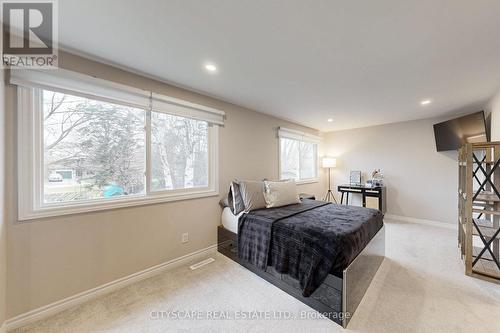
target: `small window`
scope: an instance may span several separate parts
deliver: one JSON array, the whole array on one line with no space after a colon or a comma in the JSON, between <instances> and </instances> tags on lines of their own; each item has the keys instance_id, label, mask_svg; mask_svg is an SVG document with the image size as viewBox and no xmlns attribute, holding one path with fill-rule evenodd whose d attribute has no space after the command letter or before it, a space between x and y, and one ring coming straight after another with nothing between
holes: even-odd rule
<instances>
[{"instance_id":1,"label":"small window","mask_svg":"<svg viewBox=\"0 0 500 333\"><path fill-rule=\"evenodd\" d=\"M294 179L299 182L317 181L317 139L311 136L307 136L300 132L290 130L286 130L281 128L279 132L280 148L280 179Z\"/></svg>"}]
</instances>

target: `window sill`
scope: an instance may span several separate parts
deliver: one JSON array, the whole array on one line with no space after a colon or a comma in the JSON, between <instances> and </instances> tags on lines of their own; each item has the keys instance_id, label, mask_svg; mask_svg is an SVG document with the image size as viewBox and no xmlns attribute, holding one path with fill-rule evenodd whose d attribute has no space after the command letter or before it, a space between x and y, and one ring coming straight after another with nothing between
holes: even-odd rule
<instances>
[{"instance_id":1,"label":"window sill","mask_svg":"<svg viewBox=\"0 0 500 333\"><path fill-rule=\"evenodd\" d=\"M173 194L152 195L148 196L128 198L110 199L103 202L92 202L63 204L53 207L49 206L26 212L20 210L18 220L23 221L60 216L94 212L123 208L162 203L201 198L207 197L218 196L219 194L218 190L208 189L210 190L195 191L178 194L173 195Z\"/></svg>"},{"instance_id":2,"label":"window sill","mask_svg":"<svg viewBox=\"0 0 500 333\"><path fill-rule=\"evenodd\" d=\"M319 181L319 179L315 178L316 179L312 179L296 181L296 184L299 185L303 185L307 184L318 183Z\"/></svg>"}]
</instances>

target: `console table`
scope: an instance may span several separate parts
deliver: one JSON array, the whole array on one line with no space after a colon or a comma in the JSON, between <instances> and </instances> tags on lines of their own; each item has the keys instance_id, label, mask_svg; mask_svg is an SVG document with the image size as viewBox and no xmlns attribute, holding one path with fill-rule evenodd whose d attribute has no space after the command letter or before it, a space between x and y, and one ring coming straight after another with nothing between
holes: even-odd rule
<instances>
[{"instance_id":1,"label":"console table","mask_svg":"<svg viewBox=\"0 0 500 333\"><path fill-rule=\"evenodd\" d=\"M362 203L363 207L366 207L366 197L374 197L378 198L378 208L381 212L385 214L386 210L386 187L382 186L374 187L362 185L344 184L346 185L339 185L338 190L341 194L341 200L340 204L343 204L344 200L344 193L346 196L346 206L349 202L349 194L362 194Z\"/></svg>"}]
</instances>

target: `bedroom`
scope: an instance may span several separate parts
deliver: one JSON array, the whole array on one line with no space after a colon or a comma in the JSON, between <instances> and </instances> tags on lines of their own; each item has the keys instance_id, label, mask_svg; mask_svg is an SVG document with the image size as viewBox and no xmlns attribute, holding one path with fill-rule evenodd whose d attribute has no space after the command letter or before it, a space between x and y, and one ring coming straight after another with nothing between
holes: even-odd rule
<instances>
[{"instance_id":1,"label":"bedroom","mask_svg":"<svg viewBox=\"0 0 500 333\"><path fill-rule=\"evenodd\" d=\"M143 332L188 330L197 331L352 331L374 332L499 331L500 290L498 279L473 276L472 260L488 258L488 272L496 276L494 257L498 252L498 235L479 237L472 220L459 219L465 213L477 219L472 192L463 203L457 194L479 189L458 171L474 172L483 190L495 193L497 149L475 156L484 162L474 164L473 155L453 149L438 152L433 125L484 110L481 130L491 142L500 141L500 45L495 37L500 30L498 1L324 1L66 1L44 1L52 7L33 7L52 28L38 31L35 23L27 25L40 43L55 46L38 57L43 63L29 64L31 50L9 52L5 45L15 48L15 32L4 29L3 48L1 137L0 292L0 332ZM338 253L346 256L341 266L324 270L322 277L276 264L278 275L265 275L272 256L260 267L251 267L238 256L239 224L269 220L275 237L279 226L305 226L318 221L335 228L342 213L352 233L327 231L322 242L292 244L300 234L284 235L282 264L296 262L292 251L326 250L321 244L343 244ZM222 208L234 181L263 186L257 192L259 210L248 209L242 200L236 221L231 208ZM333 301L319 306L303 288L308 281L320 291L326 280ZM359 212L370 213L379 226L360 242L347 238L362 235ZM318 205L307 211L289 212L281 221L272 213L285 214L271 193L293 205ZM19 18L19 1L2 1L4 25ZM327 209L326 219L299 219ZM498 227L498 215L487 215L493 227ZM224 216L233 214L233 227L227 226ZM371 181L382 182L382 187L366 187ZM377 256L369 256L369 249L378 249ZM342 234L342 243L329 241ZM483 247L483 254L467 252ZM325 198L330 188L335 199ZM271 247L279 242L265 238Z\"/></svg>"}]
</instances>

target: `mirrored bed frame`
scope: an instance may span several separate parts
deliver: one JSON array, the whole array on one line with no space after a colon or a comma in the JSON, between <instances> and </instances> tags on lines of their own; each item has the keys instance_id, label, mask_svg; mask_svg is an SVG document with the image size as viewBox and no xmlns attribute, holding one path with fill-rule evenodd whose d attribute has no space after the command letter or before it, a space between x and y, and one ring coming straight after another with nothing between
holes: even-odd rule
<instances>
[{"instance_id":1,"label":"mirrored bed frame","mask_svg":"<svg viewBox=\"0 0 500 333\"><path fill-rule=\"evenodd\" d=\"M323 283L318 287L310 297L303 297L298 281L287 275L278 273L270 266L264 271L253 265L238 259L238 235L226 229L222 226L218 226L218 251L279 288L338 324L346 328L351 318L361 301L363 297L385 256L385 227L382 227L366 246L342 273L342 277L329 274Z\"/></svg>"}]
</instances>

